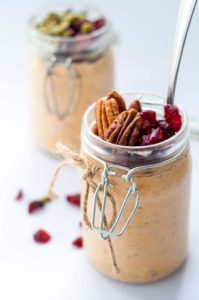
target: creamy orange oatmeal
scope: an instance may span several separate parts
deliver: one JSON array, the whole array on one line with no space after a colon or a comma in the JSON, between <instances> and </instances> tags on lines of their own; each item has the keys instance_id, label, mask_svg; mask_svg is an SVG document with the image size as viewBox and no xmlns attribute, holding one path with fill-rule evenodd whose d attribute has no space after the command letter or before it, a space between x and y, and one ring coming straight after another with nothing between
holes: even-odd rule
<instances>
[{"instance_id":1,"label":"creamy orange oatmeal","mask_svg":"<svg viewBox=\"0 0 199 300\"><path fill-rule=\"evenodd\" d=\"M113 271L109 250L107 242L99 238L97 234L84 225L84 242L86 254L93 265L100 271L106 275L122 281L141 283L153 281L163 278L176 270L185 260L187 253L187 238L188 218L190 187L190 180L191 164L188 149L178 160L150 173L141 173L136 176L136 183L141 195L141 203L134 219L130 224L126 232L120 237L112 238L112 243L120 272L117 273ZM125 185L119 180L112 180L114 187L111 192L116 202L117 212L121 206L124 196ZM133 208L129 204L124 213L121 224L123 226L125 221ZM88 212L92 210L93 193L90 193L88 203ZM112 205L108 206L109 211L106 215L110 219L112 215ZM95 180L99 183L100 177L96 176Z\"/></svg>"},{"instance_id":2,"label":"creamy orange oatmeal","mask_svg":"<svg viewBox=\"0 0 199 300\"><path fill-rule=\"evenodd\" d=\"M65 117L64 116L60 118L55 111L50 111L47 105L53 109L53 97L50 82L46 88L46 95L44 95L44 82L46 74L46 70L47 62L41 57L37 53L33 53L29 59L30 79L32 95L32 110L34 135L36 143L49 152L55 146L56 142L61 141L72 149L78 150L80 145L80 130L82 117L83 113L86 109L96 98L110 90L113 84L113 63L111 51L109 50L95 61L91 62L83 62L75 64L75 66L80 78L73 81L70 77L70 71L67 72L62 64L57 65L54 69L54 84L57 104L59 108L60 113L64 112L68 107L68 111ZM68 84L74 84L74 97L71 99L67 89ZM48 100L44 98L48 96Z\"/></svg>"}]
</instances>

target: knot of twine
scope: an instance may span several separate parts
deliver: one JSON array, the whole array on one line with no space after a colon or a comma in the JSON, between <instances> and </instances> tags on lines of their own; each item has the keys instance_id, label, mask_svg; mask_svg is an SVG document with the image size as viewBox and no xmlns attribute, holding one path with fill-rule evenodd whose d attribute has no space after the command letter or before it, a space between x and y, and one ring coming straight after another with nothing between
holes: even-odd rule
<instances>
[{"instance_id":1,"label":"knot of twine","mask_svg":"<svg viewBox=\"0 0 199 300\"><path fill-rule=\"evenodd\" d=\"M97 188L97 184L95 183L94 178L101 168L91 165L88 160L79 154L72 151L62 144L58 143L56 147L55 154L64 158L64 160L59 164L54 173L49 184L48 193L48 197L51 199L55 199L59 196L53 191L55 183L62 169L67 166L74 166L84 171L82 177L86 185L82 204L83 216L83 220L88 227L92 230L91 224L88 217L88 213L87 209L88 205L88 199L90 191L94 194ZM110 228L114 222L117 214L115 200L112 195L108 191L107 196L109 198L113 208L113 214L109 224L108 223L106 215L104 217L104 225L106 229ZM115 272L119 273L120 271L118 267L114 250L110 236L107 240L110 252L111 260L113 268ZM101 211L102 205L99 196L97 198L97 204L100 211Z\"/></svg>"}]
</instances>

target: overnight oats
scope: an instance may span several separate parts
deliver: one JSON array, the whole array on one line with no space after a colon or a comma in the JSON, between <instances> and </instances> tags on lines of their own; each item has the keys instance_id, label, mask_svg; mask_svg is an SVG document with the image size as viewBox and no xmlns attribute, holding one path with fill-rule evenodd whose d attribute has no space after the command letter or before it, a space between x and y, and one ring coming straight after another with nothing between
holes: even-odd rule
<instances>
[{"instance_id":1,"label":"overnight oats","mask_svg":"<svg viewBox=\"0 0 199 300\"><path fill-rule=\"evenodd\" d=\"M186 258L187 252L188 223L190 192L191 168L191 162L189 150L189 133L186 115L180 107L165 104L165 98L142 93L136 93L119 95L115 90L89 107L84 116L82 130L82 153L88 167L87 174L83 173L82 190L82 204L84 243L86 254L93 265L102 273L114 279L127 282L142 283L155 281L165 277L172 273L182 265Z\"/></svg>"},{"instance_id":2,"label":"overnight oats","mask_svg":"<svg viewBox=\"0 0 199 300\"><path fill-rule=\"evenodd\" d=\"M80 131L82 116L87 107L97 98L106 93L113 88L113 60L111 46L113 35L109 21L100 12L94 8L80 5L69 5L71 6L61 5L55 5L41 12L31 19L29 25L29 45L28 64L29 78L31 90L33 126L35 140L38 145L45 150L50 151L54 148L55 144L60 141L73 149L78 150L80 141Z\"/></svg>"}]
</instances>

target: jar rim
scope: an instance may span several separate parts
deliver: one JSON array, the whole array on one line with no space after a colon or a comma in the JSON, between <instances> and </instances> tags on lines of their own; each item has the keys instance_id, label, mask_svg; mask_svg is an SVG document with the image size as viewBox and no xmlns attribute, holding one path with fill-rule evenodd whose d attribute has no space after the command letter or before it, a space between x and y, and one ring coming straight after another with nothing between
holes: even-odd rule
<instances>
[{"instance_id":1,"label":"jar rim","mask_svg":"<svg viewBox=\"0 0 199 300\"><path fill-rule=\"evenodd\" d=\"M83 148L89 152L93 155L103 160L106 160L112 163L114 163L120 160L120 165L141 165L144 158L146 164L155 164L161 161L166 161L180 153L183 152L189 141L189 130L187 118L185 111L178 105L176 105L179 109L182 119L182 127L175 135L168 139L162 142L156 144L145 146L126 146L114 144L103 140L92 132L92 125L94 125L94 116L93 112L95 104L94 102L91 106L89 106L84 115L83 120L81 135ZM148 107L147 104L156 108L156 112L162 116L163 110L162 112L163 107L166 103L166 98L161 96L150 93L142 92L129 92L127 93L121 93L125 100L131 97L132 102L132 95L134 99L138 99L137 96L140 96L139 100L146 106ZM107 99L105 97L101 99Z\"/></svg>"},{"instance_id":2,"label":"jar rim","mask_svg":"<svg viewBox=\"0 0 199 300\"><path fill-rule=\"evenodd\" d=\"M65 10L67 7L69 8L74 6L76 4L72 3L57 2L57 4L53 3L50 5L45 6L29 18L28 25L31 34L32 34L36 37L48 42L66 42L68 43L81 42L85 41L89 39L94 39L104 35L112 31L112 29L110 21L108 17L103 13L101 11L98 7L89 4L85 2L79 3L82 5L99 13L101 17L103 17L106 21L105 25L99 29L87 34L74 36L75 37L54 36L42 33L35 28L37 17L38 19L39 13L41 16L41 11L45 11L52 6L57 7L61 5L65 6Z\"/></svg>"},{"instance_id":3,"label":"jar rim","mask_svg":"<svg viewBox=\"0 0 199 300\"><path fill-rule=\"evenodd\" d=\"M112 146L113 148L129 150L152 150L166 146L169 143L174 141L180 136L181 136L186 128L187 124L187 116L183 108L182 109L180 105L175 104L178 108L181 114L183 120L181 129L174 135L168 139L164 141L160 142L156 144L144 146L127 146L115 144L106 141L101 139L99 136L95 135L89 127L86 121L90 112L94 107L96 103L96 102L90 105L85 112L83 119L83 122L85 126L85 130L88 130L89 134L91 134L92 137L98 141L101 141L102 145L107 146ZM157 97L165 101L167 99L164 97L156 94L144 92L124 92L126 93L122 93L121 92L122 96L133 94L139 94L147 96ZM107 97L102 97L103 100Z\"/></svg>"}]
</instances>

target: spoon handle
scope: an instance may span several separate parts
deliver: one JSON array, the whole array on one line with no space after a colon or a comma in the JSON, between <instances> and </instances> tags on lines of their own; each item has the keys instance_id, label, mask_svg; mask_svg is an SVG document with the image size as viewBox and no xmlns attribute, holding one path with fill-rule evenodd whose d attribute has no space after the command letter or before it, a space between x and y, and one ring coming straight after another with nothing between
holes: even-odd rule
<instances>
[{"instance_id":1,"label":"spoon handle","mask_svg":"<svg viewBox=\"0 0 199 300\"><path fill-rule=\"evenodd\" d=\"M192 18L197 2L197 0L181 0L176 27L174 42L173 57L170 75L169 83L168 87L167 102L169 104L173 104L174 101L175 91L179 69L184 48L185 43L189 28Z\"/></svg>"}]
</instances>

